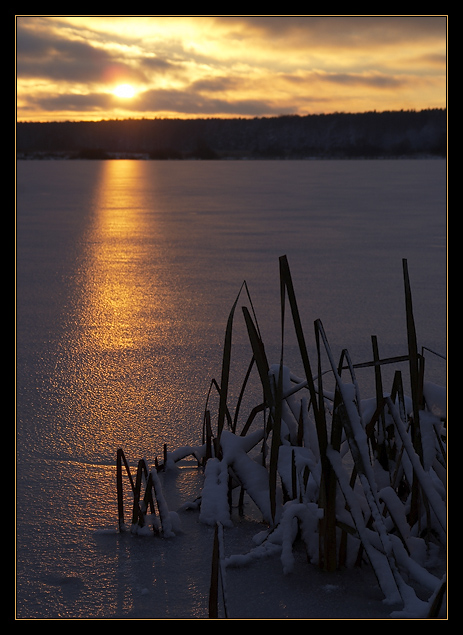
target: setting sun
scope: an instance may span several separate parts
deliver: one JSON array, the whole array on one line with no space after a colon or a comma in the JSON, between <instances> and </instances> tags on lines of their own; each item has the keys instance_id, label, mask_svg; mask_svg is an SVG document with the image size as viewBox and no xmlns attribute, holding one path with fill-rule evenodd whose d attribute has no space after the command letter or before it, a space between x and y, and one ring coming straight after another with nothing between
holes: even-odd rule
<instances>
[{"instance_id":1,"label":"setting sun","mask_svg":"<svg viewBox=\"0 0 463 635\"><path fill-rule=\"evenodd\" d=\"M132 85L128 84L121 84L116 87L113 92L115 96L122 98L127 98L125 99L132 98L135 94L135 90Z\"/></svg>"}]
</instances>

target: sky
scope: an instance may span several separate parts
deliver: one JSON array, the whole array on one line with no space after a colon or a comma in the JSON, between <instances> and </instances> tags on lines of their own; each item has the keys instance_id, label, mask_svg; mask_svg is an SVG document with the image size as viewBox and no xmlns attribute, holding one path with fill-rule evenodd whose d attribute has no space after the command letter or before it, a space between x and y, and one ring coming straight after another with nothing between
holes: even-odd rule
<instances>
[{"instance_id":1,"label":"sky","mask_svg":"<svg viewBox=\"0 0 463 635\"><path fill-rule=\"evenodd\" d=\"M446 53L447 45L447 16L80 16L40 16L16 15L16 108L18 121L66 121L138 118L272 117L286 114L301 115L340 112L354 112L445 108L447 93Z\"/></svg>"}]
</instances>

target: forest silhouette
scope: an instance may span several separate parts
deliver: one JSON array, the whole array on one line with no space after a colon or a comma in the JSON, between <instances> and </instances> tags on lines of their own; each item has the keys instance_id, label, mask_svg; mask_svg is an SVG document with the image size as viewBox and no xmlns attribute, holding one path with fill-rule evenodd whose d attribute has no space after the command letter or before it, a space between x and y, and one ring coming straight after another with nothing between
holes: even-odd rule
<instances>
[{"instance_id":1,"label":"forest silhouette","mask_svg":"<svg viewBox=\"0 0 463 635\"><path fill-rule=\"evenodd\" d=\"M126 157L165 160L196 159L240 159L366 158L397 157L446 156L447 138L447 113L444 109L307 115L284 115L276 117L218 119L135 119L65 122L17 122L16 147L19 158L62 158L101 159Z\"/></svg>"}]
</instances>

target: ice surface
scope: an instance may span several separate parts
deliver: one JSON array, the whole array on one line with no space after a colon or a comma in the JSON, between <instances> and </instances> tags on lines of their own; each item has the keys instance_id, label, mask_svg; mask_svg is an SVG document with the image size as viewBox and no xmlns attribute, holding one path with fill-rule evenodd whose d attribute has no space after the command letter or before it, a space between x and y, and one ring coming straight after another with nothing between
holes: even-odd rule
<instances>
[{"instance_id":1,"label":"ice surface","mask_svg":"<svg viewBox=\"0 0 463 635\"><path fill-rule=\"evenodd\" d=\"M318 570L315 524L318 518L319 459L313 427L304 421L304 448L294 452L298 469L311 469L302 503L279 501L283 525L271 535L262 520L268 513L262 467L243 446L228 442L226 464L254 495L246 499L242 517L235 504L231 512L217 495L225 490L225 465L212 461L209 484L194 460L180 460L180 455L204 458L205 448L200 441L205 396L211 377L219 377L226 316L243 278L248 281L270 360L279 359L278 256L288 253L311 355L313 351L313 321L321 317L335 350L347 346L356 362L371 359L370 333L378 335L381 357L405 353L400 261L408 257L420 344L445 352L445 278L446 272L445 161L201 163L197 162L19 162L18 166L17 281L17 610L19 618L206 619L213 527L199 519L222 520L225 559L244 558L247 566L226 567L229 616L244 619L376 618L411 617L425 608L411 596L406 604L388 605L370 567L326 574ZM168 444L168 469L157 476L165 532L118 533L114 465L116 449L122 447L132 462L146 455L150 466ZM424 582L419 595L428 602L434 578L441 578L442 553L422 552L422 540L414 534L407 541L412 562L393 544L405 567L420 566L413 573ZM425 397L432 415L445 416L445 362L427 355ZM445 474L432 457L436 419L423 419L426 484L442 499ZM290 471L285 466L298 415L291 400L284 414L288 434L281 449L281 473L290 484ZM250 356L246 336L239 332L234 337L235 360L246 368ZM300 376L296 347L288 336L288 367ZM367 512L363 493L355 489L353 502L363 523ZM388 494L377 466L371 476L394 509L397 504ZM375 408L374 399L361 402L363 421ZM403 465L410 479L414 466L406 454ZM345 523L351 520L341 499L340 512ZM293 541L296 522L303 540ZM366 398L374 394L374 380L370 380ZM231 388L230 399L237 399L237 389Z\"/></svg>"}]
</instances>

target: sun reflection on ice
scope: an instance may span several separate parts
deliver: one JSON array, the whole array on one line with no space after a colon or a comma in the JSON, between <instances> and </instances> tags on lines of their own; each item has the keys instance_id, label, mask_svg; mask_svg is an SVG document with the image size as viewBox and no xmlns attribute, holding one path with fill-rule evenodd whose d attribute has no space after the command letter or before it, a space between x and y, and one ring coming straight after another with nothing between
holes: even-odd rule
<instances>
[{"instance_id":1,"label":"sun reflection on ice","mask_svg":"<svg viewBox=\"0 0 463 635\"><path fill-rule=\"evenodd\" d=\"M101 184L95 202L95 220L88 237L89 253L85 307L82 314L82 320L86 336L95 348L104 350L137 349L147 344L151 335L147 322L153 319L153 300L156 296L154 287L156 282L151 275L150 260L156 224L149 219L139 199L140 194L133 185L136 181L140 163L132 161L105 161L103 165Z\"/></svg>"},{"instance_id":2,"label":"sun reflection on ice","mask_svg":"<svg viewBox=\"0 0 463 635\"><path fill-rule=\"evenodd\" d=\"M159 273L159 264L166 260L166 244L158 218L155 197L151 206L146 204L147 161L109 160L95 163L95 168L101 171L91 206L91 221L84 237L85 248L81 259L75 318L76 334L65 344L72 359L69 392L65 395L74 432L66 436L71 454L100 456L108 453L108 446L115 455L117 447L124 447L130 457L145 447L151 456L162 448L161 442L154 447L153 436L163 433L161 428L170 422L165 411L174 404L175 392L165 377L166 369L179 362L171 357L166 343L175 339L172 300Z\"/></svg>"}]
</instances>

